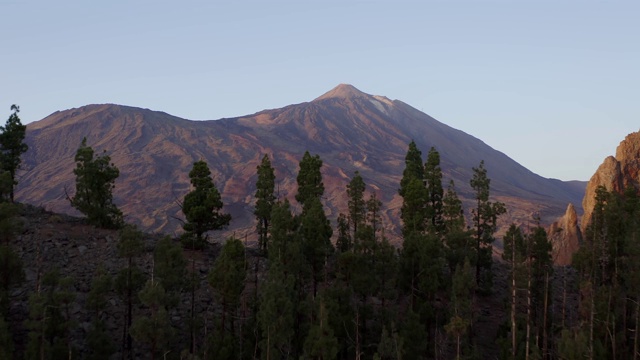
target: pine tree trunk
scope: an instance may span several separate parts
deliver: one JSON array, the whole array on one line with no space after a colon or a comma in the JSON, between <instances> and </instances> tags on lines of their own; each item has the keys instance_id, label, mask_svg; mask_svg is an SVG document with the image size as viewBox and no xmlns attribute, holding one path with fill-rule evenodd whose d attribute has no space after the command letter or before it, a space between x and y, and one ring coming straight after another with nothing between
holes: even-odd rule
<instances>
[{"instance_id":1,"label":"pine tree trunk","mask_svg":"<svg viewBox=\"0 0 640 360\"><path fill-rule=\"evenodd\" d=\"M270 335L269 326L267 326L267 353L266 360L270 360L270 349L271 351L270 342Z\"/></svg>"},{"instance_id":2,"label":"pine tree trunk","mask_svg":"<svg viewBox=\"0 0 640 360\"><path fill-rule=\"evenodd\" d=\"M549 284L549 273L547 268L545 275L545 295L544 299L543 320L543 353L542 355L543 359L547 359L548 349L548 339L547 330L548 326L547 322L548 306Z\"/></svg>"},{"instance_id":3,"label":"pine tree trunk","mask_svg":"<svg viewBox=\"0 0 640 360\"><path fill-rule=\"evenodd\" d=\"M124 360L126 356L126 336L127 332L126 323L126 318L127 304L125 301L125 307L124 311L125 315L125 320L124 318L125 323L123 327L122 338L122 350L121 359Z\"/></svg>"},{"instance_id":4,"label":"pine tree trunk","mask_svg":"<svg viewBox=\"0 0 640 360\"><path fill-rule=\"evenodd\" d=\"M636 301L636 309L635 320L634 341L634 351L633 359L636 360L638 359L638 333L640 330L639 324L640 322L640 302Z\"/></svg>"},{"instance_id":5,"label":"pine tree trunk","mask_svg":"<svg viewBox=\"0 0 640 360\"><path fill-rule=\"evenodd\" d=\"M613 311L612 306L612 300L613 286L609 286L608 306L606 326L608 330L610 338L611 343L611 347L613 358L616 359L616 349L615 326L615 314L611 316ZM612 323L610 327L610 322Z\"/></svg>"},{"instance_id":6,"label":"pine tree trunk","mask_svg":"<svg viewBox=\"0 0 640 360\"><path fill-rule=\"evenodd\" d=\"M47 306L45 306L41 323L41 328L42 332L40 342L40 358L41 360L45 360L44 348L45 334L46 322L45 324L46 318Z\"/></svg>"},{"instance_id":7,"label":"pine tree trunk","mask_svg":"<svg viewBox=\"0 0 640 360\"><path fill-rule=\"evenodd\" d=\"M361 360L361 356L360 349L361 346L360 341L360 335L359 330L360 326L359 321L359 311L356 310L356 359L354 360Z\"/></svg>"},{"instance_id":8,"label":"pine tree trunk","mask_svg":"<svg viewBox=\"0 0 640 360\"><path fill-rule=\"evenodd\" d=\"M511 273L512 277L512 286L511 312L511 324L512 346L512 359L515 360L516 356L517 341L516 332L517 325L516 324L516 303L517 299L516 288L516 282L515 261L516 263L515 254L515 243L513 243L511 247L512 247L512 254L511 261L512 269Z\"/></svg>"},{"instance_id":9,"label":"pine tree trunk","mask_svg":"<svg viewBox=\"0 0 640 360\"><path fill-rule=\"evenodd\" d=\"M595 302L594 298L595 296L593 286L594 288L593 283L589 285L591 285L590 292L591 302L590 307L591 305L590 312L590 324L589 347L589 360L593 360L594 358L594 322L595 306Z\"/></svg>"},{"instance_id":10,"label":"pine tree trunk","mask_svg":"<svg viewBox=\"0 0 640 360\"><path fill-rule=\"evenodd\" d=\"M191 311L190 318L191 316L190 323L190 350L191 354L195 354L196 349L195 342L195 286L196 288L195 281L195 258L192 258L191 275L192 275L191 282Z\"/></svg>"},{"instance_id":11,"label":"pine tree trunk","mask_svg":"<svg viewBox=\"0 0 640 360\"><path fill-rule=\"evenodd\" d=\"M532 276L531 271L531 264L529 260L528 282L527 289L527 314L526 329L525 360L529 360L530 344L531 318L531 280Z\"/></svg>"},{"instance_id":12,"label":"pine tree trunk","mask_svg":"<svg viewBox=\"0 0 640 360\"><path fill-rule=\"evenodd\" d=\"M128 270L127 303L127 313L126 326L125 330L126 332L127 348L129 359L133 359L132 352L132 339L129 330L131 326L132 322L132 300L133 296L132 291L132 270L131 272L132 264L132 259L133 258L129 257L128 262L128 266L129 266Z\"/></svg>"},{"instance_id":13,"label":"pine tree trunk","mask_svg":"<svg viewBox=\"0 0 640 360\"><path fill-rule=\"evenodd\" d=\"M562 324L561 328L565 329L566 309L566 300L567 296L566 285L566 267L562 266L563 271L563 275L562 273L563 281L563 289L562 310Z\"/></svg>"},{"instance_id":14,"label":"pine tree trunk","mask_svg":"<svg viewBox=\"0 0 640 360\"><path fill-rule=\"evenodd\" d=\"M480 282L480 264L481 266L480 253L481 232L480 225L480 200L478 200L477 203L477 210L476 237L477 235L476 242L476 258L477 256L476 263L476 285L479 286Z\"/></svg>"}]
</instances>

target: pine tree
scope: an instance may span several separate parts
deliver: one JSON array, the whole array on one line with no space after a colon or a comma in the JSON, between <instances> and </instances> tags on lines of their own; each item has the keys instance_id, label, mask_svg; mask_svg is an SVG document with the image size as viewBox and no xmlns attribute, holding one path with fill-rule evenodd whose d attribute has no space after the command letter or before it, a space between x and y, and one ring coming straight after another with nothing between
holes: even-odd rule
<instances>
[{"instance_id":1,"label":"pine tree","mask_svg":"<svg viewBox=\"0 0 640 360\"><path fill-rule=\"evenodd\" d=\"M337 223L338 237L336 241L336 250L341 253L347 252L352 249L353 245L352 237L350 232L348 219L346 215L340 212L337 219Z\"/></svg>"},{"instance_id":2,"label":"pine tree","mask_svg":"<svg viewBox=\"0 0 640 360\"><path fill-rule=\"evenodd\" d=\"M13 352L14 348L12 336L9 326L8 322L4 320L4 315L0 314L0 360L9 360L14 358Z\"/></svg>"},{"instance_id":3,"label":"pine tree","mask_svg":"<svg viewBox=\"0 0 640 360\"><path fill-rule=\"evenodd\" d=\"M464 211L463 212L462 202L456 193L454 181L450 180L447 190L443 198L443 219L445 226L446 232L463 231L465 226Z\"/></svg>"},{"instance_id":4,"label":"pine tree","mask_svg":"<svg viewBox=\"0 0 640 360\"><path fill-rule=\"evenodd\" d=\"M320 159L319 155L311 156L307 150L299 164L299 171L297 177L298 191L295 197L298 202L303 206L303 209L309 205L314 198L320 200L324 192L324 185L322 181L322 176L320 170L323 164L322 160Z\"/></svg>"},{"instance_id":5,"label":"pine tree","mask_svg":"<svg viewBox=\"0 0 640 360\"><path fill-rule=\"evenodd\" d=\"M338 341L334 335L332 328L329 326L327 310L322 299L317 304L319 308L316 321L310 329L310 330L304 344L304 354L306 359L328 360L332 359L336 359L338 351Z\"/></svg>"},{"instance_id":6,"label":"pine tree","mask_svg":"<svg viewBox=\"0 0 640 360\"><path fill-rule=\"evenodd\" d=\"M547 237L546 230L539 223L539 219L537 225L533 229L529 237L530 247L529 261L531 265L531 288L532 316L531 321L536 331L534 335L535 339L540 339L536 343L536 350L541 350L543 355L548 357L549 349L549 338L552 331L552 326L550 312L552 297L550 279L553 273L553 263L551 255L552 249L552 245Z\"/></svg>"},{"instance_id":7,"label":"pine tree","mask_svg":"<svg viewBox=\"0 0 640 360\"><path fill-rule=\"evenodd\" d=\"M289 204L287 200L275 204L272 215L271 243L268 250L268 261L269 267L267 279L261 288L260 306L258 318L263 338L260 345L263 357L268 349L270 358L274 358L274 350L279 351L277 357L290 357L297 358L301 355L301 351L307 331L308 319L307 303L309 294L306 286L312 277L310 264L304 253L305 245L299 232L301 219L292 215ZM291 328L285 329L279 327L280 319L274 321L274 317L283 317L282 321L288 324L291 316ZM280 305L283 309L274 309Z\"/></svg>"},{"instance_id":8,"label":"pine tree","mask_svg":"<svg viewBox=\"0 0 640 360\"><path fill-rule=\"evenodd\" d=\"M288 358L293 356L294 348L293 339L294 335L296 311L295 306L295 299L294 280L292 275L286 275L282 265L276 261L270 263L267 278L262 287L260 295L260 306L258 314L258 321L262 334L262 340L260 344L262 359L268 360L277 359ZM270 259L272 253L273 247L270 250ZM274 226L277 220L274 217Z\"/></svg>"},{"instance_id":9,"label":"pine tree","mask_svg":"<svg viewBox=\"0 0 640 360\"><path fill-rule=\"evenodd\" d=\"M492 283L492 275L491 271L492 263L492 244L494 240L494 234L497 228L497 218L506 212L504 204L500 202L492 202L489 200L490 192L490 180L487 176L487 171L484 166L484 161L481 161L478 168L473 168L473 177L470 182L471 187L475 191L476 207L472 210L472 214L475 230L476 274L476 281L478 285L482 284L483 289L486 291L490 290Z\"/></svg>"},{"instance_id":10,"label":"pine tree","mask_svg":"<svg viewBox=\"0 0 640 360\"><path fill-rule=\"evenodd\" d=\"M311 269L313 296L315 299L318 284L324 277L324 267L328 258L334 251L331 241L332 229L321 205L319 198L311 198L306 204L306 210L303 211L300 221L300 232L302 243L302 247L305 258Z\"/></svg>"},{"instance_id":11,"label":"pine tree","mask_svg":"<svg viewBox=\"0 0 640 360\"><path fill-rule=\"evenodd\" d=\"M150 350L149 355L151 360L155 359L157 354L167 349L168 340L173 336L174 330L171 326L165 304L166 298L164 289L161 284L152 277L145 285L139 294L140 301L149 309L149 315L142 316L135 319L131 326L130 332L132 337L138 342L144 343L150 346Z\"/></svg>"},{"instance_id":12,"label":"pine tree","mask_svg":"<svg viewBox=\"0 0 640 360\"><path fill-rule=\"evenodd\" d=\"M307 150L299 164L299 172L297 177L298 189L296 199L303 207L302 214L298 217L299 223L298 234L301 242L302 252L310 270L314 299L316 295L318 283L324 278L324 267L328 257L334 250L331 240L332 229L323 209L321 198L324 192L324 188L321 171L322 161L318 155L311 156ZM301 286L296 287L301 290Z\"/></svg>"},{"instance_id":13,"label":"pine tree","mask_svg":"<svg viewBox=\"0 0 640 360\"><path fill-rule=\"evenodd\" d=\"M220 322L220 326L216 333L216 341L214 341L213 352L214 357L219 358L236 358L238 353L237 338L235 327L235 320L238 307L240 303L240 297L245 286L246 271L245 256L245 250L244 246L240 240L233 238L227 240L208 277L208 281L213 290L217 301L222 306ZM229 320L230 326L227 326L227 319ZM219 341L228 339L227 341Z\"/></svg>"},{"instance_id":14,"label":"pine tree","mask_svg":"<svg viewBox=\"0 0 640 360\"><path fill-rule=\"evenodd\" d=\"M5 171L0 168L0 204L10 199L10 192L14 185L9 172Z\"/></svg>"},{"instance_id":15,"label":"pine tree","mask_svg":"<svg viewBox=\"0 0 640 360\"><path fill-rule=\"evenodd\" d=\"M9 187L9 200L14 203L14 188L17 184L16 175L18 169L20 169L21 159L21 155L28 150L28 145L24 143L26 131L26 125L22 125L21 121L18 115L20 108L16 105L11 106L12 113L4 126L0 128L0 160L1 170L7 172L10 178Z\"/></svg>"},{"instance_id":16,"label":"pine tree","mask_svg":"<svg viewBox=\"0 0 640 360\"><path fill-rule=\"evenodd\" d=\"M20 213L20 209L19 205L4 202L0 202L0 244L9 245L15 239L15 235L22 231L23 225L19 220L20 219L16 216Z\"/></svg>"},{"instance_id":17,"label":"pine tree","mask_svg":"<svg viewBox=\"0 0 640 360\"><path fill-rule=\"evenodd\" d=\"M276 197L274 193L275 185L275 177L274 170L269 159L268 155L264 155L261 163L257 168L257 172L258 178L256 184L257 189L255 194L256 202L254 213L258 221L257 228L259 236L259 247L266 253L269 233L269 229L271 218L271 214Z\"/></svg>"},{"instance_id":18,"label":"pine tree","mask_svg":"<svg viewBox=\"0 0 640 360\"><path fill-rule=\"evenodd\" d=\"M55 269L43 274L41 287L29 297L29 318L25 325L29 329L26 359L42 359L46 356L51 359L74 358L76 353L70 340L70 334L76 324L75 320L71 317L70 309L75 299L75 294L72 278L60 278L59 271Z\"/></svg>"},{"instance_id":19,"label":"pine tree","mask_svg":"<svg viewBox=\"0 0 640 360\"><path fill-rule=\"evenodd\" d=\"M444 193L442 185L442 172L440 166L440 155L433 146L429 151L427 161L424 167L425 173L424 178L428 193L427 197L428 201L428 207L429 231L435 234L442 234L445 229L443 202L443 197Z\"/></svg>"},{"instance_id":20,"label":"pine tree","mask_svg":"<svg viewBox=\"0 0 640 360\"><path fill-rule=\"evenodd\" d=\"M378 241L373 254L373 267L376 287L375 294L381 303L381 310L385 311L390 302L396 299L397 295L397 291L396 284L398 268L398 258L396 248L384 237Z\"/></svg>"},{"instance_id":21,"label":"pine tree","mask_svg":"<svg viewBox=\"0 0 640 360\"><path fill-rule=\"evenodd\" d=\"M517 321L516 317L517 313L517 293L518 285L517 280L518 276L518 272L520 265L524 259L523 248L524 250L524 239L520 228L513 223L509 228L503 239L503 244L504 248L502 257L508 264L510 268L511 288L510 287L511 298L510 302L511 340L511 353L512 359L515 359L518 347L517 338Z\"/></svg>"},{"instance_id":22,"label":"pine tree","mask_svg":"<svg viewBox=\"0 0 640 360\"><path fill-rule=\"evenodd\" d=\"M580 356L591 359L612 358L638 359L640 346L640 299L639 295L640 283L640 246L637 240L640 227L640 200L637 188L631 187L618 191L608 191L603 187L596 188L595 203L590 224L586 224L583 243L573 259L573 265L577 269L580 295L579 310L579 326L575 327L566 326L558 345L563 356L576 358ZM532 269L532 282L546 275L535 265ZM532 286L532 297L543 297L549 293ZM540 315L533 319L540 322ZM553 348L552 342L547 348ZM543 317L542 323L546 324Z\"/></svg>"},{"instance_id":23,"label":"pine tree","mask_svg":"<svg viewBox=\"0 0 640 360\"><path fill-rule=\"evenodd\" d=\"M445 327L447 333L455 337L456 341L456 359L461 359L463 355L463 335L468 332L469 328L473 322L472 298L473 296L473 275L469 261L465 261L464 266L458 266L453 277L453 281L451 301L452 315L450 321Z\"/></svg>"},{"instance_id":24,"label":"pine tree","mask_svg":"<svg viewBox=\"0 0 640 360\"><path fill-rule=\"evenodd\" d=\"M392 324L391 329L391 333L384 325L381 335L380 341L377 348L377 352L374 356L374 359L385 360L402 360L404 351L403 348L403 339L400 337L395 328L395 324Z\"/></svg>"},{"instance_id":25,"label":"pine tree","mask_svg":"<svg viewBox=\"0 0 640 360\"><path fill-rule=\"evenodd\" d=\"M365 221L366 209L366 204L364 196L366 185L363 179L360 175L358 171L356 171L353 177L347 186L348 208L348 219L352 232L352 238L355 239L358 232L359 227L361 227Z\"/></svg>"},{"instance_id":26,"label":"pine tree","mask_svg":"<svg viewBox=\"0 0 640 360\"><path fill-rule=\"evenodd\" d=\"M125 305L124 314L124 323L122 339L122 359L124 359L127 353L129 358L133 358L132 347L132 339L130 333L133 317L133 303L137 298L136 294L145 283L144 276L139 268L135 265L135 259L141 255L143 250L143 234L134 226L128 225L121 229L119 233L119 241L117 245L119 257L125 259L126 265L118 274L115 281L115 289L124 301Z\"/></svg>"},{"instance_id":27,"label":"pine tree","mask_svg":"<svg viewBox=\"0 0 640 360\"><path fill-rule=\"evenodd\" d=\"M402 230L403 237L406 238L412 235L418 235L426 233L427 223L427 212L428 192L421 179L415 178L411 178L407 183L403 191L404 195L401 210L401 217L403 225Z\"/></svg>"},{"instance_id":28,"label":"pine tree","mask_svg":"<svg viewBox=\"0 0 640 360\"><path fill-rule=\"evenodd\" d=\"M424 340L428 339L428 335L427 330L424 325L420 320L420 316L416 313L409 309L408 313L406 314L400 330L400 334L403 340L405 353L403 359L408 360L414 360L427 358L426 354L428 343Z\"/></svg>"},{"instance_id":29,"label":"pine tree","mask_svg":"<svg viewBox=\"0 0 640 360\"><path fill-rule=\"evenodd\" d=\"M425 170L422 161L422 155L416 144L412 141L409 146L405 159L405 167L400 184L399 194L403 199L403 203L401 209L401 219L403 223L402 234L404 238L408 237L412 233L422 233L426 230L428 214L429 210L427 206L429 199L429 194L424 182Z\"/></svg>"},{"instance_id":30,"label":"pine tree","mask_svg":"<svg viewBox=\"0 0 640 360\"><path fill-rule=\"evenodd\" d=\"M174 243L169 236L165 236L156 243L154 251L154 275L157 281L159 281L165 291L166 301L166 306L170 309L177 306L183 289L187 286L187 279L188 277L186 265L186 261L182 247L178 243Z\"/></svg>"},{"instance_id":31,"label":"pine tree","mask_svg":"<svg viewBox=\"0 0 640 360\"><path fill-rule=\"evenodd\" d=\"M105 152L100 156L95 157L93 149L88 145L85 137L82 142L76 153L75 157L76 167L73 172L76 176L76 193L70 200L72 206L87 216L88 222L99 227L112 228L117 228L123 225L122 213L113 202L113 192L115 180L119 177L119 170L111 161L110 157Z\"/></svg>"},{"instance_id":32,"label":"pine tree","mask_svg":"<svg viewBox=\"0 0 640 360\"><path fill-rule=\"evenodd\" d=\"M417 147L416 143L412 140L409 145L407 153L405 157L405 168L403 172L403 176L401 180L399 192L400 196L407 198L405 193L411 179L418 179L421 183L424 178L424 167L422 161L422 153Z\"/></svg>"},{"instance_id":33,"label":"pine tree","mask_svg":"<svg viewBox=\"0 0 640 360\"><path fill-rule=\"evenodd\" d=\"M104 268L99 267L92 281L91 289L86 300L86 308L93 313L92 325L86 340L89 353L88 358L94 360L105 360L109 359L116 349L111 338L107 332L106 325L102 317L107 305L107 293L110 292L113 286L113 279L105 272Z\"/></svg>"},{"instance_id":34,"label":"pine tree","mask_svg":"<svg viewBox=\"0 0 640 360\"><path fill-rule=\"evenodd\" d=\"M356 345L354 337L357 332L355 329L356 307L354 303L354 295L352 287L350 285L349 273L345 265L349 263L348 257L353 259L353 252L347 251L338 256L336 263L335 279L329 283L328 287L322 290L322 295L327 311L330 315L327 320L335 336L338 340L338 359L348 359L355 358L354 350Z\"/></svg>"},{"instance_id":35,"label":"pine tree","mask_svg":"<svg viewBox=\"0 0 640 360\"><path fill-rule=\"evenodd\" d=\"M54 342L54 352L66 355L65 358L72 359L78 351L72 344L71 335L72 331L77 325L77 320L72 317L72 308L75 302L76 296L76 292L73 279L69 277L64 277L59 280L57 291L54 295L54 300L60 309L61 317L61 327L62 331L59 334L58 341Z\"/></svg>"},{"instance_id":36,"label":"pine tree","mask_svg":"<svg viewBox=\"0 0 640 360\"><path fill-rule=\"evenodd\" d=\"M377 197L376 193L374 191L367 200L366 204L367 214L367 220L372 229L374 236L377 236L378 231L380 230L381 222L381 213L382 203Z\"/></svg>"},{"instance_id":37,"label":"pine tree","mask_svg":"<svg viewBox=\"0 0 640 360\"><path fill-rule=\"evenodd\" d=\"M183 226L186 233L184 244L189 247L197 248L201 248L206 244L207 236L204 236L208 231L221 229L228 225L231 219L230 215L221 212L223 204L220 194L215 186L211 177L211 173L206 162L201 160L194 163L189 175L191 183L194 189L185 196L182 208L186 218L186 222Z\"/></svg>"},{"instance_id":38,"label":"pine tree","mask_svg":"<svg viewBox=\"0 0 640 360\"><path fill-rule=\"evenodd\" d=\"M458 198L453 180L451 180L443 199L443 216L445 232L444 239L445 251L445 255L448 265L450 274L453 274L458 265L463 265L466 259L475 265L476 259L471 232L465 229L465 219L462 205L462 201Z\"/></svg>"},{"instance_id":39,"label":"pine tree","mask_svg":"<svg viewBox=\"0 0 640 360\"><path fill-rule=\"evenodd\" d=\"M165 236L156 243L153 256L154 262L153 261L154 280L160 283L165 292L164 299L164 305L167 311L180 311L179 304L181 296L184 290L190 289L192 278L187 270L187 261L185 258L183 249L179 242L174 242L169 236ZM192 331L192 319L188 319L187 324ZM193 339L190 338L190 346L193 346ZM175 326L180 324L172 324Z\"/></svg>"},{"instance_id":40,"label":"pine tree","mask_svg":"<svg viewBox=\"0 0 640 360\"><path fill-rule=\"evenodd\" d=\"M11 244L17 234L22 228L21 222L17 221L16 216L19 212L18 206L11 203L4 203L0 202L0 319L4 319L9 314L11 302L10 299L10 290L19 285L24 281L25 277L22 260Z\"/></svg>"}]
</instances>

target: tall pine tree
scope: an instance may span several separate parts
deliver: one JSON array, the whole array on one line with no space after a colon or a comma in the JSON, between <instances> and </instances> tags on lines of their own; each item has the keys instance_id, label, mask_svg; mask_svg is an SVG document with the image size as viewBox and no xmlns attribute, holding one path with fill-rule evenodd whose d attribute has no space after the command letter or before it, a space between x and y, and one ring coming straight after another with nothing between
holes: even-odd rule
<instances>
[{"instance_id":1,"label":"tall pine tree","mask_svg":"<svg viewBox=\"0 0 640 360\"><path fill-rule=\"evenodd\" d=\"M76 193L70 200L72 206L87 216L88 221L96 226L108 228L120 228L123 224L122 213L113 202L113 190L115 187L115 181L119 176L119 170L111 161L110 156L106 154L106 150L102 155L96 157L92 148L86 144L88 143L84 137L76 153L75 157L76 167L73 172L76 176Z\"/></svg>"},{"instance_id":2,"label":"tall pine tree","mask_svg":"<svg viewBox=\"0 0 640 360\"><path fill-rule=\"evenodd\" d=\"M444 193L442 183L442 172L440 166L440 156L436 149L432 147L429 152L424 168L425 173L424 178L428 193L428 211L429 231L434 234L438 234L442 235L445 229L443 202Z\"/></svg>"},{"instance_id":3,"label":"tall pine tree","mask_svg":"<svg viewBox=\"0 0 640 360\"><path fill-rule=\"evenodd\" d=\"M189 178L194 189L185 196L182 208L186 218L186 223L182 226L186 232L186 236L183 242L185 246L193 248L202 248L206 244L207 238L206 234L208 231L221 229L228 225L231 219L231 215L221 212L223 205L220 193L214 185L208 165L205 161L201 160L194 163L192 169L189 173Z\"/></svg>"},{"instance_id":4,"label":"tall pine tree","mask_svg":"<svg viewBox=\"0 0 640 360\"><path fill-rule=\"evenodd\" d=\"M257 168L257 172L258 178L256 184L256 194L255 192L256 203L254 213L258 221L257 228L259 239L259 246L266 254L268 240L270 223L271 219L271 214L276 198L274 191L275 187L275 174L268 155L264 155L260 164Z\"/></svg>"},{"instance_id":5,"label":"tall pine tree","mask_svg":"<svg viewBox=\"0 0 640 360\"><path fill-rule=\"evenodd\" d=\"M9 198L12 203L14 200L14 187L17 185L16 174L21 164L21 155L28 150L28 145L24 142L26 131L26 125L23 125L18 115L20 108L16 105L11 106L12 113L4 126L0 126L0 172L5 171L9 174L10 181L9 184Z\"/></svg>"},{"instance_id":6,"label":"tall pine tree","mask_svg":"<svg viewBox=\"0 0 640 360\"><path fill-rule=\"evenodd\" d=\"M469 183L475 192L476 205L472 210L472 215L475 231L476 275L476 282L486 291L490 291L492 284L492 246L494 239L494 234L497 228L497 218L506 212L504 204L500 202L493 202L489 200L490 194L490 180L487 175L487 171L484 165L484 161L481 161L479 166L473 169L473 176Z\"/></svg>"}]
</instances>

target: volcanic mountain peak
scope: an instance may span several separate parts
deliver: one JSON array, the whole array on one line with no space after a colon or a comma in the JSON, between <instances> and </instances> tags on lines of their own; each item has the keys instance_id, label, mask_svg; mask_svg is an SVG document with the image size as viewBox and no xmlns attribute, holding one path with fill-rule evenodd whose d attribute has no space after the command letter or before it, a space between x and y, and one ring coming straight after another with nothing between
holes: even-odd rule
<instances>
[{"instance_id":1,"label":"volcanic mountain peak","mask_svg":"<svg viewBox=\"0 0 640 360\"><path fill-rule=\"evenodd\" d=\"M441 165L446 178L455 180L458 193L468 207L472 206L469 180L473 175L471 169L484 159L491 173L493 194L513 209L514 216L504 222L525 221L530 213L542 213L543 221L555 219L563 213L568 202L579 204L585 188L540 177L474 137L446 125L401 101L365 94L351 85L341 84L313 101L260 112L252 115L216 121L190 121L161 112L114 105L94 105L58 112L26 128L29 151L25 154L24 168L28 172L21 180L16 194L19 201L46 205L49 209L61 212L72 212L65 196L65 187L73 188L74 154L83 137L96 149L108 151L121 171L113 197L124 213L147 231L179 232L181 211L175 201L188 192L191 187L187 175L194 161L205 158L223 196L225 206L234 218L233 226L223 238L238 230L252 233L255 226L252 210L256 168L265 153L272 159L279 184L279 196L292 198L296 190L295 181L298 162L305 150L320 155L325 164L323 172L328 211L334 218L347 207L344 192L350 175L357 170L378 192L387 209L384 218L387 234L398 233L401 200L396 192L404 166L407 144L413 139L422 151L435 147L441 153Z\"/></svg>"},{"instance_id":2,"label":"volcanic mountain peak","mask_svg":"<svg viewBox=\"0 0 640 360\"><path fill-rule=\"evenodd\" d=\"M313 100L316 101L334 98L344 99L363 98L369 98L372 96L359 90L353 86L349 84L340 84L328 92Z\"/></svg>"}]
</instances>

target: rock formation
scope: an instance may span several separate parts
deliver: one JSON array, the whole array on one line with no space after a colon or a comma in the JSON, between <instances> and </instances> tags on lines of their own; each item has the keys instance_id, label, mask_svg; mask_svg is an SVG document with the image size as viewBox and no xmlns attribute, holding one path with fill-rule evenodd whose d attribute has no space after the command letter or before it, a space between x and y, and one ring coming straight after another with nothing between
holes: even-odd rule
<instances>
[{"instance_id":1,"label":"rock formation","mask_svg":"<svg viewBox=\"0 0 640 360\"><path fill-rule=\"evenodd\" d=\"M617 148L615 157L610 156L605 159L596 172L589 181L586 189L585 196L582 203L584 212L581 223L582 227L586 228L590 221L593 208L595 204L595 194L598 186L603 186L609 191L621 192L627 187L632 186L640 190L640 132L635 132L630 134L621 142Z\"/></svg>"},{"instance_id":2,"label":"rock formation","mask_svg":"<svg viewBox=\"0 0 640 360\"><path fill-rule=\"evenodd\" d=\"M548 232L548 237L552 244L552 257L556 265L565 266L571 264L573 254L578 250L582 240L581 232L578 223L578 217L574 206L570 202L564 215L555 222L550 225Z\"/></svg>"}]
</instances>

